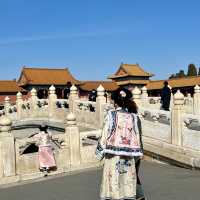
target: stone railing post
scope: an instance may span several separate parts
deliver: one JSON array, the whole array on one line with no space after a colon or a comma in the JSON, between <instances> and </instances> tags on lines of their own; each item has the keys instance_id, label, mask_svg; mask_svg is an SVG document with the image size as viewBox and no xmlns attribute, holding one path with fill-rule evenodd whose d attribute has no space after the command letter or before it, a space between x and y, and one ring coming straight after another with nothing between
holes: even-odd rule
<instances>
[{"instance_id":1,"label":"stone railing post","mask_svg":"<svg viewBox=\"0 0 200 200\"><path fill-rule=\"evenodd\" d=\"M5 115L8 115L9 113L10 105L11 107L10 98L7 96L6 96L4 101L4 105Z\"/></svg>"},{"instance_id":2,"label":"stone railing post","mask_svg":"<svg viewBox=\"0 0 200 200\"><path fill-rule=\"evenodd\" d=\"M194 93L193 108L193 113L196 115L200 115L200 89L199 85L196 85L194 88Z\"/></svg>"},{"instance_id":3,"label":"stone railing post","mask_svg":"<svg viewBox=\"0 0 200 200\"><path fill-rule=\"evenodd\" d=\"M12 121L6 116L4 116L0 118L0 178L3 177L8 177L15 176L16 172L15 155L15 149L14 138L11 133L11 129Z\"/></svg>"},{"instance_id":4,"label":"stone railing post","mask_svg":"<svg viewBox=\"0 0 200 200\"><path fill-rule=\"evenodd\" d=\"M186 111L189 113L193 114L193 108L194 110L193 106L194 102L193 104L193 99L190 93L188 93L185 99L185 103L184 101Z\"/></svg>"},{"instance_id":5,"label":"stone railing post","mask_svg":"<svg viewBox=\"0 0 200 200\"><path fill-rule=\"evenodd\" d=\"M37 92L35 88L34 87L31 91L30 103L31 115L32 117L36 117L37 115L37 103L38 99L37 96Z\"/></svg>"},{"instance_id":6,"label":"stone railing post","mask_svg":"<svg viewBox=\"0 0 200 200\"><path fill-rule=\"evenodd\" d=\"M96 118L97 126L101 128L103 126L104 116L104 112L103 108L104 110L103 104L105 104L106 103L105 90L102 85L99 85L99 87L97 89L96 107Z\"/></svg>"},{"instance_id":7,"label":"stone railing post","mask_svg":"<svg viewBox=\"0 0 200 200\"><path fill-rule=\"evenodd\" d=\"M17 113L17 117L19 121L22 117L22 103L23 105L22 93L20 92L18 92L16 96L17 101L16 99Z\"/></svg>"},{"instance_id":8,"label":"stone railing post","mask_svg":"<svg viewBox=\"0 0 200 200\"><path fill-rule=\"evenodd\" d=\"M73 113L69 113L66 118L67 122L65 130L65 134L67 138L69 138L70 157L70 162L71 166L75 166L80 165L81 161L80 146L80 134L79 129L76 123L76 118L74 114Z\"/></svg>"},{"instance_id":9,"label":"stone railing post","mask_svg":"<svg viewBox=\"0 0 200 200\"><path fill-rule=\"evenodd\" d=\"M141 98L142 106L145 106L143 107L148 106L148 96L147 89L144 85L144 87L142 87L142 91Z\"/></svg>"},{"instance_id":10,"label":"stone railing post","mask_svg":"<svg viewBox=\"0 0 200 200\"><path fill-rule=\"evenodd\" d=\"M182 117L184 110L184 95L178 90L174 96L174 105L171 112L171 138L172 144L180 146L182 146L183 134L183 121Z\"/></svg>"},{"instance_id":11,"label":"stone railing post","mask_svg":"<svg viewBox=\"0 0 200 200\"><path fill-rule=\"evenodd\" d=\"M171 110L174 104L173 102L174 100L174 96L172 92L172 88L169 84L168 86L171 92L170 105Z\"/></svg>"},{"instance_id":12,"label":"stone railing post","mask_svg":"<svg viewBox=\"0 0 200 200\"><path fill-rule=\"evenodd\" d=\"M55 118L56 104L57 97L56 92L56 88L52 85L49 89L49 94L48 101L49 99L48 111L49 119Z\"/></svg>"},{"instance_id":13,"label":"stone railing post","mask_svg":"<svg viewBox=\"0 0 200 200\"><path fill-rule=\"evenodd\" d=\"M137 105L139 107L141 104L141 90L136 86L132 91L133 99Z\"/></svg>"},{"instance_id":14,"label":"stone railing post","mask_svg":"<svg viewBox=\"0 0 200 200\"><path fill-rule=\"evenodd\" d=\"M75 114L75 108L76 110L75 106L74 101L78 99L79 98L78 95L78 90L76 86L74 85L72 85L70 89L69 104L69 111Z\"/></svg>"}]
</instances>

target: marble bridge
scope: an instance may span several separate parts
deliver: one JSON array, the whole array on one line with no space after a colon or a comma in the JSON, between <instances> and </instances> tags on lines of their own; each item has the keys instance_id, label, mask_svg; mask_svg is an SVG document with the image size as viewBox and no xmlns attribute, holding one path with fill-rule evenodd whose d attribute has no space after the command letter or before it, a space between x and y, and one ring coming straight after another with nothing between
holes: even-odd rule
<instances>
[{"instance_id":1,"label":"marble bridge","mask_svg":"<svg viewBox=\"0 0 200 200\"><path fill-rule=\"evenodd\" d=\"M76 86L71 87L69 99L57 99L54 86L49 87L49 95L48 99L38 99L34 88L31 92L31 95L29 99L23 101L21 93L17 93L17 99L15 104L10 103L9 98L5 98L4 108L0 113L0 184L2 185L41 178L44 175L38 170L37 150L34 139L30 136L38 130L39 125L45 121L48 125L53 135L53 142L55 146L55 155L57 166L57 170L50 173L50 175L56 175L66 173L73 173L84 170L96 169L102 165L96 159L94 154L98 138L101 133L101 128L103 124L103 119L106 113L112 106L104 97L105 89L100 85L97 91L97 98L96 102L92 102L79 98ZM172 96L171 107L171 112L160 110L160 103L159 98L152 97L148 97L146 88L136 88L132 91L133 95L133 100L139 105L139 114L142 121L143 135L145 153L152 158L154 158L190 168L200 168L200 118L200 87L196 85L194 97L189 96L185 97L178 91ZM144 167L149 165L148 162L144 162Z\"/></svg>"}]
</instances>

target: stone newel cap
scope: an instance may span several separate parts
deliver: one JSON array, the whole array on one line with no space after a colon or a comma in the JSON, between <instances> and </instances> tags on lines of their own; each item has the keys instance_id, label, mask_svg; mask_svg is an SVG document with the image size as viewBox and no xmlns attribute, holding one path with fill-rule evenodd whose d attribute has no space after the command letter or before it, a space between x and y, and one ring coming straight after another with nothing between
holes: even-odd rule
<instances>
[{"instance_id":1,"label":"stone newel cap","mask_svg":"<svg viewBox=\"0 0 200 200\"><path fill-rule=\"evenodd\" d=\"M70 88L70 91L77 91L77 87L73 84Z\"/></svg>"},{"instance_id":2,"label":"stone newel cap","mask_svg":"<svg viewBox=\"0 0 200 200\"><path fill-rule=\"evenodd\" d=\"M21 91L20 93L19 91L17 94L17 97L21 97L22 95Z\"/></svg>"},{"instance_id":3,"label":"stone newel cap","mask_svg":"<svg viewBox=\"0 0 200 200\"><path fill-rule=\"evenodd\" d=\"M0 132L9 132L11 129L12 122L11 119L7 118L9 117L3 116L0 118Z\"/></svg>"},{"instance_id":4,"label":"stone newel cap","mask_svg":"<svg viewBox=\"0 0 200 200\"><path fill-rule=\"evenodd\" d=\"M37 92L35 88L32 88L31 93L35 94Z\"/></svg>"},{"instance_id":5,"label":"stone newel cap","mask_svg":"<svg viewBox=\"0 0 200 200\"><path fill-rule=\"evenodd\" d=\"M137 86L133 88L135 89L132 90L132 94L135 95L140 95L141 93L141 91Z\"/></svg>"},{"instance_id":6,"label":"stone newel cap","mask_svg":"<svg viewBox=\"0 0 200 200\"><path fill-rule=\"evenodd\" d=\"M200 92L200 88L199 85L196 85L194 88L195 92Z\"/></svg>"},{"instance_id":7,"label":"stone newel cap","mask_svg":"<svg viewBox=\"0 0 200 200\"><path fill-rule=\"evenodd\" d=\"M54 85L51 85L49 89L51 91L55 91L55 89Z\"/></svg>"},{"instance_id":8,"label":"stone newel cap","mask_svg":"<svg viewBox=\"0 0 200 200\"><path fill-rule=\"evenodd\" d=\"M179 89L174 95L174 104L177 105L183 105L184 103L184 96L180 91Z\"/></svg>"},{"instance_id":9,"label":"stone newel cap","mask_svg":"<svg viewBox=\"0 0 200 200\"><path fill-rule=\"evenodd\" d=\"M12 123L11 119L5 116L2 116L0 119L0 126L11 126L12 124Z\"/></svg>"},{"instance_id":10,"label":"stone newel cap","mask_svg":"<svg viewBox=\"0 0 200 200\"><path fill-rule=\"evenodd\" d=\"M105 91L104 87L100 84L98 88L97 87L97 92L104 92Z\"/></svg>"},{"instance_id":11,"label":"stone newel cap","mask_svg":"<svg viewBox=\"0 0 200 200\"><path fill-rule=\"evenodd\" d=\"M142 89L142 91L147 91L147 90L146 86L143 86Z\"/></svg>"},{"instance_id":12,"label":"stone newel cap","mask_svg":"<svg viewBox=\"0 0 200 200\"><path fill-rule=\"evenodd\" d=\"M66 120L67 120L67 124L70 125L76 125L76 117L72 112L68 114Z\"/></svg>"},{"instance_id":13,"label":"stone newel cap","mask_svg":"<svg viewBox=\"0 0 200 200\"><path fill-rule=\"evenodd\" d=\"M179 89L175 94L174 97L174 99L184 99L184 96L180 91Z\"/></svg>"}]
</instances>

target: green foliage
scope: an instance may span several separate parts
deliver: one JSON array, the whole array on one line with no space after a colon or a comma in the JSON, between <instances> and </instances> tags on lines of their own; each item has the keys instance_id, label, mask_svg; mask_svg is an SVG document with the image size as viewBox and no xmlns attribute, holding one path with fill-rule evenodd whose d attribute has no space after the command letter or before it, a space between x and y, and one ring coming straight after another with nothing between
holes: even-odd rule
<instances>
[{"instance_id":1,"label":"green foliage","mask_svg":"<svg viewBox=\"0 0 200 200\"><path fill-rule=\"evenodd\" d=\"M188 71L187 76L197 76L197 69L195 65L193 64L189 64L188 67Z\"/></svg>"},{"instance_id":2,"label":"green foliage","mask_svg":"<svg viewBox=\"0 0 200 200\"><path fill-rule=\"evenodd\" d=\"M200 77L200 68L199 66L198 71L195 65L191 63L191 64L188 65L188 71L186 75L184 71L185 70L180 69L182 70L179 70L179 72L175 74L173 74L168 78L171 79L176 78L180 78L190 76L195 76L199 75Z\"/></svg>"},{"instance_id":3,"label":"green foliage","mask_svg":"<svg viewBox=\"0 0 200 200\"><path fill-rule=\"evenodd\" d=\"M170 79L174 78L178 78L185 77L186 76L184 70L180 70L178 73L174 74L173 74L168 78Z\"/></svg>"},{"instance_id":4,"label":"green foliage","mask_svg":"<svg viewBox=\"0 0 200 200\"><path fill-rule=\"evenodd\" d=\"M178 77L185 77L186 76L184 70L180 70L179 73Z\"/></svg>"},{"instance_id":5,"label":"green foliage","mask_svg":"<svg viewBox=\"0 0 200 200\"><path fill-rule=\"evenodd\" d=\"M200 75L200 66L198 70L198 75Z\"/></svg>"},{"instance_id":6,"label":"green foliage","mask_svg":"<svg viewBox=\"0 0 200 200\"><path fill-rule=\"evenodd\" d=\"M173 74L168 78L170 79L175 78L175 75Z\"/></svg>"}]
</instances>

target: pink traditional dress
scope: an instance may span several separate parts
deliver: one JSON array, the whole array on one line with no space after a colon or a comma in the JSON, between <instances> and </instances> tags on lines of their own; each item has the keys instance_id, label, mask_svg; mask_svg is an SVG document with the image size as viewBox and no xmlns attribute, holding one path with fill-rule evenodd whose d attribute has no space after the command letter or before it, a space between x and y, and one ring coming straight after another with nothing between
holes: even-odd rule
<instances>
[{"instance_id":1,"label":"pink traditional dress","mask_svg":"<svg viewBox=\"0 0 200 200\"><path fill-rule=\"evenodd\" d=\"M123 199L136 200L136 193L137 177L135 165L135 158L143 155L143 153L140 142L140 137L137 124L137 115L129 113L119 108L115 111L109 111L105 119L101 138L100 139L96 150L96 154L99 159L104 159L103 175L100 194L100 199L103 200L125 200Z\"/></svg>"},{"instance_id":2,"label":"pink traditional dress","mask_svg":"<svg viewBox=\"0 0 200 200\"><path fill-rule=\"evenodd\" d=\"M37 138L37 142L39 147L38 158L39 156L39 168L42 169L46 168L48 169L56 166L53 150L51 143L51 134L49 133L45 133L43 130L33 137Z\"/></svg>"}]
</instances>

